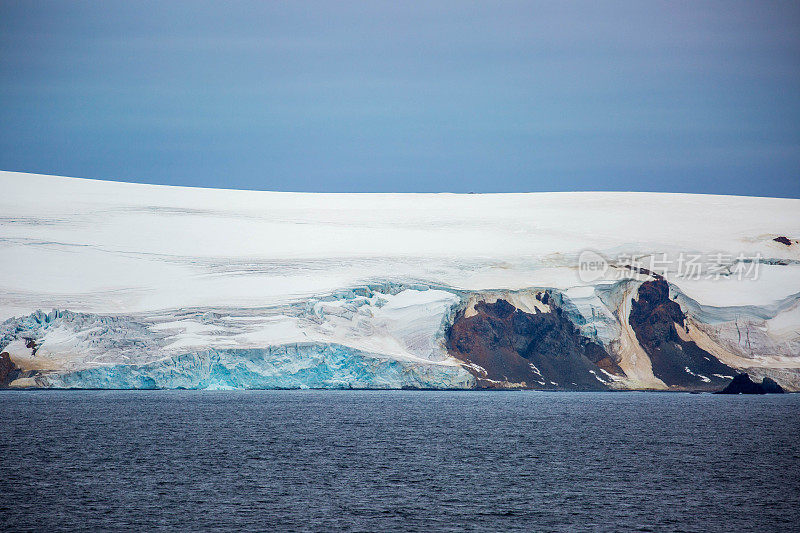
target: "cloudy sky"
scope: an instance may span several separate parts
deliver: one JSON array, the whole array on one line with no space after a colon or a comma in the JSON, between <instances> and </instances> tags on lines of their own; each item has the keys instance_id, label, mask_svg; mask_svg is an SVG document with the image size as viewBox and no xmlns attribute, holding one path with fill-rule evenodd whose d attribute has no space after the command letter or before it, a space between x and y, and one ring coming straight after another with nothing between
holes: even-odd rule
<instances>
[{"instance_id":1,"label":"cloudy sky","mask_svg":"<svg viewBox=\"0 0 800 533\"><path fill-rule=\"evenodd\" d=\"M467 191L638 190L800 197L800 2L750 2L415 2L13 2L0 2L0 169L127 181L234 188L310 191Z\"/></svg>"}]
</instances>

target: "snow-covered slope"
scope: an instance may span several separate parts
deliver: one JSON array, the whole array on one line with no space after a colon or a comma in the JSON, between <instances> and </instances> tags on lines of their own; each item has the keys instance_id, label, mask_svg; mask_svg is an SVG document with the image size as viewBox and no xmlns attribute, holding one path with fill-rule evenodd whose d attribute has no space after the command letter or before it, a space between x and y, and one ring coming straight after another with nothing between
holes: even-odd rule
<instances>
[{"instance_id":1,"label":"snow-covered slope","mask_svg":"<svg viewBox=\"0 0 800 533\"><path fill-rule=\"evenodd\" d=\"M580 366L598 386L618 388L692 387L691 383L664 382L661 363L642 344L643 332L634 330L628 315L637 305L640 284L658 281L657 265L687 320L671 333L679 343L692 343L731 368L767 373L796 389L800 357L800 243L800 200L646 193L427 194L327 194L238 191L143 185L2 172L0 176L0 314L0 348L6 355L7 382L14 386L155 387L405 387L547 386L571 388L572 384L544 378L522 380L484 368L450 342L450 327L456 320L495 320L495 311L475 303L505 301L532 324L555 312L569 320L560 337L546 340L549 354L574 325L579 334L569 346L596 343L615 367ZM578 269L588 249L608 262L601 271L586 274ZM685 262L702 255L703 276L686 276ZM529 350L502 357L522 357L541 372ZM701 369L687 366L686 376L702 375ZM550 371L555 376L565 372L559 362ZM491 344L485 357L501 357ZM630 268L635 258L644 269Z\"/></svg>"}]
</instances>

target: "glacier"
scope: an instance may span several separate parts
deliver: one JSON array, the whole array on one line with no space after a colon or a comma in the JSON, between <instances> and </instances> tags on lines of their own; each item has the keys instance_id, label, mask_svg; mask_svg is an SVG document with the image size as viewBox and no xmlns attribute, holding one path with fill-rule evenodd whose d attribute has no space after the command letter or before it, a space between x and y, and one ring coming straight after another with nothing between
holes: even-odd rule
<instances>
[{"instance_id":1,"label":"glacier","mask_svg":"<svg viewBox=\"0 0 800 533\"><path fill-rule=\"evenodd\" d=\"M790 391L800 388L800 200L650 193L423 194L319 194L221 190L158 186L0 172L0 386L18 388L488 388L712 390L739 372L771 377ZM675 260L658 273L637 266L684 254L703 254L715 276L696 278L683 277ZM579 264L587 250L608 262L597 276L582 277ZM741 269L750 268L758 257L759 275L742 279Z\"/></svg>"},{"instance_id":2,"label":"glacier","mask_svg":"<svg viewBox=\"0 0 800 533\"><path fill-rule=\"evenodd\" d=\"M277 346L266 349L249 349L207 350L185 354L143 365L111 365L63 373L35 382L35 386L61 388L126 389L296 389L319 388L346 389L388 389L403 388L426 389L466 389L475 387L475 379L463 368L454 366L416 365L361 352L342 345L298 344L289 346Z\"/></svg>"}]
</instances>

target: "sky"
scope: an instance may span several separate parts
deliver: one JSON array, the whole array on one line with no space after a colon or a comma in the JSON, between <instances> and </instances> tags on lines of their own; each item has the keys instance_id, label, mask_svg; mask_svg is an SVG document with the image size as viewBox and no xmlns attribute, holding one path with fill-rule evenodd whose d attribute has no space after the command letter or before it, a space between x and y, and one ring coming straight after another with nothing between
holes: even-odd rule
<instances>
[{"instance_id":1,"label":"sky","mask_svg":"<svg viewBox=\"0 0 800 533\"><path fill-rule=\"evenodd\" d=\"M733 194L800 198L800 2L741 1L709 2L485 2L447 1L413 2L128 2L22 2L0 1L0 170L149 183L266 190L338 192L497 192L621 190Z\"/></svg>"}]
</instances>

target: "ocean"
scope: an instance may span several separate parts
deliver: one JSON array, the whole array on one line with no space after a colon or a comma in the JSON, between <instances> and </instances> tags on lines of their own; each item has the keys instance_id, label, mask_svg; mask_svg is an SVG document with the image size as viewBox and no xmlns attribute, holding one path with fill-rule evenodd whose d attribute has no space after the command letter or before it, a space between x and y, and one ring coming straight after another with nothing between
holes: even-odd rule
<instances>
[{"instance_id":1,"label":"ocean","mask_svg":"<svg viewBox=\"0 0 800 533\"><path fill-rule=\"evenodd\" d=\"M0 529L16 531L139 530L252 531L579 531L777 531L800 530L800 394L757 396L633 392L309 391L0 391Z\"/></svg>"}]
</instances>

